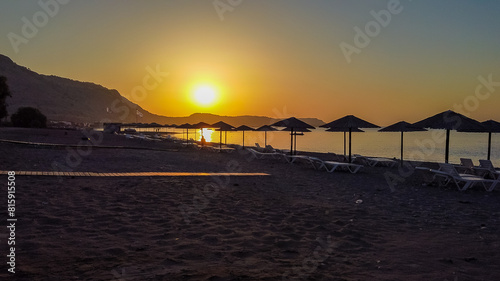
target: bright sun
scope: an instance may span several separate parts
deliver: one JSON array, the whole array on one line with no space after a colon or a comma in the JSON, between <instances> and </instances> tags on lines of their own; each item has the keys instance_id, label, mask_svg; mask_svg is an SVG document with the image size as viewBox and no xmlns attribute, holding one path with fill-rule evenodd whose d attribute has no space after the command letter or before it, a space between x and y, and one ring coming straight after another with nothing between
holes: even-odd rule
<instances>
[{"instance_id":1,"label":"bright sun","mask_svg":"<svg viewBox=\"0 0 500 281\"><path fill-rule=\"evenodd\" d=\"M206 86L201 86L195 89L194 96L194 100L198 105L203 106L209 106L213 104L216 100L216 92L212 87L208 86L204 85Z\"/></svg>"}]
</instances>

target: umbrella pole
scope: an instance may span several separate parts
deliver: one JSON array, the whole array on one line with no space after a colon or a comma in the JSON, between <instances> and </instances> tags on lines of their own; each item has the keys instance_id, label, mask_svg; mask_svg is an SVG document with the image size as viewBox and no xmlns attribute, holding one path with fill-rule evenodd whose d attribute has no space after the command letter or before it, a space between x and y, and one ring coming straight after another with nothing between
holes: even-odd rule
<instances>
[{"instance_id":1,"label":"umbrella pole","mask_svg":"<svg viewBox=\"0 0 500 281\"><path fill-rule=\"evenodd\" d=\"M243 131L243 149L245 149L244 135L244 131L245 132L243 129L242 133Z\"/></svg>"},{"instance_id":2,"label":"umbrella pole","mask_svg":"<svg viewBox=\"0 0 500 281\"><path fill-rule=\"evenodd\" d=\"M220 131L220 139L219 148L219 152L221 152L222 142L222 132L224 131L220 130L219 133Z\"/></svg>"},{"instance_id":3,"label":"umbrella pole","mask_svg":"<svg viewBox=\"0 0 500 281\"><path fill-rule=\"evenodd\" d=\"M404 139L403 135L404 133L405 132L401 131L401 160L400 164L402 168L403 164L403 153Z\"/></svg>"},{"instance_id":4,"label":"umbrella pole","mask_svg":"<svg viewBox=\"0 0 500 281\"><path fill-rule=\"evenodd\" d=\"M492 132L489 132L488 139L488 147L487 160L490 160L491 150L491 144Z\"/></svg>"},{"instance_id":5,"label":"umbrella pole","mask_svg":"<svg viewBox=\"0 0 500 281\"><path fill-rule=\"evenodd\" d=\"M291 128L291 134L290 132L291 138L291 144L290 155L293 155L293 128Z\"/></svg>"},{"instance_id":6,"label":"umbrella pole","mask_svg":"<svg viewBox=\"0 0 500 281\"><path fill-rule=\"evenodd\" d=\"M296 144L297 140L296 142L297 134L296 132L294 135L294 149L295 153L293 154L297 154L296 151Z\"/></svg>"},{"instance_id":7,"label":"umbrella pole","mask_svg":"<svg viewBox=\"0 0 500 281\"><path fill-rule=\"evenodd\" d=\"M346 155L346 131L344 131L344 158Z\"/></svg>"},{"instance_id":8,"label":"umbrella pole","mask_svg":"<svg viewBox=\"0 0 500 281\"><path fill-rule=\"evenodd\" d=\"M349 128L349 163L352 163L351 154L351 138L352 128Z\"/></svg>"},{"instance_id":9,"label":"umbrella pole","mask_svg":"<svg viewBox=\"0 0 500 281\"><path fill-rule=\"evenodd\" d=\"M449 143L450 131L451 130L447 129L446 134L446 138L445 155L445 163L448 163L449 161Z\"/></svg>"},{"instance_id":10,"label":"umbrella pole","mask_svg":"<svg viewBox=\"0 0 500 281\"><path fill-rule=\"evenodd\" d=\"M265 131L265 147L267 147L267 131Z\"/></svg>"},{"instance_id":11,"label":"umbrella pole","mask_svg":"<svg viewBox=\"0 0 500 281\"><path fill-rule=\"evenodd\" d=\"M227 131L225 131L225 145L227 145Z\"/></svg>"}]
</instances>

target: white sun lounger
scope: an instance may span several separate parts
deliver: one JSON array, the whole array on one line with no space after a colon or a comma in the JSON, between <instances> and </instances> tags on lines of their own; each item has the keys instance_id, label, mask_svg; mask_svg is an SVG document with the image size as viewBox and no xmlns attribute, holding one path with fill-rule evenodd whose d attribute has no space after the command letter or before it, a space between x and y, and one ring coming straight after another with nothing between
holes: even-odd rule
<instances>
[{"instance_id":1,"label":"white sun lounger","mask_svg":"<svg viewBox=\"0 0 500 281\"><path fill-rule=\"evenodd\" d=\"M230 147L224 146L224 145L220 147L219 145L215 146L205 146L208 148L212 151L215 152L220 152L231 153L235 151L236 149Z\"/></svg>"},{"instance_id":2,"label":"white sun lounger","mask_svg":"<svg viewBox=\"0 0 500 281\"><path fill-rule=\"evenodd\" d=\"M264 148L259 145L259 143L255 143L255 150L259 152L265 152L265 148Z\"/></svg>"},{"instance_id":3,"label":"white sun lounger","mask_svg":"<svg viewBox=\"0 0 500 281\"><path fill-rule=\"evenodd\" d=\"M270 145L266 145L265 149L267 152L271 152L286 153L290 153L290 150L284 149L276 149Z\"/></svg>"},{"instance_id":4,"label":"white sun lounger","mask_svg":"<svg viewBox=\"0 0 500 281\"><path fill-rule=\"evenodd\" d=\"M361 165L350 163L331 161L323 161L323 166L326 170L327 172L331 173L337 169L347 170L353 174L358 172L363 166L364 165Z\"/></svg>"},{"instance_id":5,"label":"white sun lounger","mask_svg":"<svg viewBox=\"0 0 500 281\"><path fill-rule=\"evenodd\" d=\"M479 160L480 164L480 167L488 171L488 173L496 179L499 180L500 178L500 171L497 170L494 166L490 160Z\"/></svg>"},{"instance_id":6,"label":"white sun lounger","mask_svg":"<svg viewBox=\"0 0 500 281\"><path fill-rule=\"evenodd\" d=\"M435 174L435 176L445 178L445 185L453 181L457 187L460 191L464 191L480 182L487 191L492 191L498 183L500 181L496 180L485 179L481 177L468 174L459 174L453 165L446 163L439 163L440 168L438 171L434 170L429 170Z\"/></svg>"},{"instance_id":7,"label":"white sun lounger","mask_svg":"<svg viewBox=\"0 0 500 281\"><path fill-rule=\"evenodd\" d=\"M481 167L492 170L493 171L497 171L498 173L499 169L495 168L491 161L489 160L479 160L480 164L480 168Z\"/></svg>"},{"instance_id":8,"label":"white sun lounger","mask_svg":"<svg viewBox=\"0 0 500 281\"><path fill-rule=\"evenodd\" d=\"M295 155L281 154L288 163L292 164L296 162L297 161L304 162L310 164L314 169L319 170L320 170L323 166L324 161L316 157L309 156L303 155Z\"/></svg>"},{"instance_id":9,"label":"white sun lounger","mask_svg":"<svg viewBox=\"0 0 500 281\"><path fill-rule=\"evenodd\" d=\"M466 158L460 158L462 164L458 165L454 165L454 166L459 173L463 172L464 174L468 174L475 175L483 177L490 172L489 171L489 170L483 167L479 167L474 165L472 159Z\"/></svg>"},{"instance_id":10,"label":"white sun lounger","mask_svg":"<svg viewBox=\"0 0 500 281\"><path fill-rule=\"evenodd\" d=\"M296 161L302 161L310 164L315 170L320 170L324 168L327 172L331 173L336 170L343 170L348 171L352 173L356 173L364 166L356 164L332 161L325 161L318 158L304 155L284 155L285 159L290 163L294 163Z\"/></svg>"},{"instance_id":11,"label":"white sun lounger","mask_svg":"<svg viewBox=\"0 0 500 281\"><path fill-rule=\"evenodd\" d=\"M393 167L398 166L399 162L389 158L379 157L367 157L359 155L355 155L352 159L352 162L356 161L355 160L365 164L369 166L374 167L378 165L383 166L389 167Z\"/></svg>"},{"instance_id":12,"label":"white sun lounger","mask_svg":"<svg viewBox=\"0 0 500 281\"><path fill-rule=\"evenodd\" d=\"M250 152L253 157L257 159L263 159L267 157L269 158L278 159L282 157L282 154L277 152L266 153L257 151L251 148L246 148L246 150Z\"/></svg>"}]
</instances>

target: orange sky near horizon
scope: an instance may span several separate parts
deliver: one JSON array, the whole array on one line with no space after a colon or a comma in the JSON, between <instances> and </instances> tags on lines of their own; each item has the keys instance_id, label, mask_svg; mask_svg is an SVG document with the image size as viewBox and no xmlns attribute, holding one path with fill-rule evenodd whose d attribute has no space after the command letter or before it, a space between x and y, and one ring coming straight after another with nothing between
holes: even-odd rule
<instances>
[{"instance_id":1,"label":"orange sky near horizon","mask_svg":"<svg viewBox=\"0 0 500 281\"><path fill-rule=\"evenodd\" d=\"M351 114L382 126L401 121L415 122L444 110L452 109L482 121L489 119L500 120L498 108L500 101L500 41L496 34L500 27L500 20L493 11L499 11L500 4L493 1L474 3L467 1L420 2L399 1L399 13L392 13L390 22L386 26L378 25L380 29L358 53L350 54L350 63L341 47L342 42L356 47L356 27L363 29L369 24L376 25L373 13L389 10L389 1L370 2L366 1L245 1L220 15L211 1L149 1L125 2L113 1L72 1L59 7L58 12L40 27L33 38L15 48L7 35L14 33L22 36L23 16L31 20L34 14L43 10L36 1L0 2L0 11L8 11L1 29L0 51L16 62L37 72L97 83L117 90L123 95L152 113L168 116L185 116L199 112L227 115L255 115L282 118L291 116L319 118L326 122ZM193 102L193 92L198 85L210 85L217 91L218 99L211 107L205 107ZM149 85L145 98L137 99L133 89L145 85L145 78ZM151 68L168 75L151 75Z\"/></svg>"}]
</instances>

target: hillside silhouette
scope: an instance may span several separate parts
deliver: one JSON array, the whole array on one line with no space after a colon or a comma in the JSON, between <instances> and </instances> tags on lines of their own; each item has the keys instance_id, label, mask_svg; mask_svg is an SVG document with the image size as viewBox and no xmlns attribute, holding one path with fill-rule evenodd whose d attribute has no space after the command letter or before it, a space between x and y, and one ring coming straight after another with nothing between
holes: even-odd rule
<instances>
[{"instance_id":1,"label":"hillside silhouette","mask_svg":"<svg viewBox=\"0 0 500 281\"><path fill-rule=\"evenodd\" d=\"M39 74L15 63L8 57L0 54L0 76L5 76L12 95L7 99L9 116L13 114L20 107L32 107L37 108L52 121L67 121L79 123L112 122L128 123L132 122L168 124L198 123L202 121L211 124L219 121L223 121L237 127L243 124L256 127L273 123L279 119L261 116L221 116L204 113L196 113L186 117L168 117L151 113L124 97L116 90L106 88L100 85L88 82L83 82L56 76ZM314 118L303 118L304 121L314 126L323 125L324 121ZM142 117L136 117L136 110L141 113Z\"/></svg>"}]
</instances>

